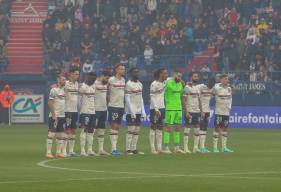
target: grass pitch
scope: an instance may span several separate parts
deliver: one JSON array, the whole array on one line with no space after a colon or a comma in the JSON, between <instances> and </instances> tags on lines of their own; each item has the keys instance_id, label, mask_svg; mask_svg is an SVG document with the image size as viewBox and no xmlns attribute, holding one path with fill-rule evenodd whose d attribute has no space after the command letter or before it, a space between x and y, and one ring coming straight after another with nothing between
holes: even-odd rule
<instances>
[{"instance_id":1,"label":"grass pitch","mask_svg":"<svg viewBox=\"0 0 281 192\"><path fill-rule=\"evenodd\" d=\"M113 156L99 157L90 157L45 161L45 142L48 128L44 125L14 125L10 127L0 125L0 192L41 192L50 191L55 192L60 191L75 192L80 191L84 192L93 191L105 192L109 191L120 192L128 191L141 192L172 192L182 191L235 192L281 192L281 130L275 129L264 130L258 129L230 129L229 145L235 152L231 154L196 154L180 155L176 154L170 155L149 155L148 130L143 128L139 143L139 149L145 152L145 155L112 157ZM119 149L125 149L125 129L123 129L119 137ZM107 136L105 142L107 151L109 151L109 137ZM212 142L209 134L208 145L211 150ZM77 153L79 148L79 143L77 142ZM93 148L97 150L97 142Z\"/></svg>"}]
</instances>

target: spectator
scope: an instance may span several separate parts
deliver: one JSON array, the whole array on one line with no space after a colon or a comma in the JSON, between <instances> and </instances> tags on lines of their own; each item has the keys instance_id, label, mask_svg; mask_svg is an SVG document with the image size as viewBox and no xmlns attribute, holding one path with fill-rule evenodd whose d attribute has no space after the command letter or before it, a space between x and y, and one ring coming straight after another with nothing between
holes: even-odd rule
<instances>
[{"instance_id":1,"label":"spectator","mask_svg":"<svg viewBox=\"0 0 281 192\"><path fill-rule=\"evenodd\" d=\"M145 46L144 54L144 58L145 62L147 65L151 65L151 64L153 60L153 49L148 45Z\"/></svg>"},{"instance_id":2,"label":"spectator","mask_svg":"<svg viewBox=\"0 0 281 192\"><path fill-rule=\"evenodd\" d=\"M87 73L94 72L94 68L92 63L91 63L89 59L87 59L83 65L82 69L84 73Z\"/></svg>"},{"instance_id":3,"label":"spectator","mask_svg":"<svg viewBox=\"0 0 281 192\"><path fill-rule=\"evenodd\" d=\"M203 64L205 65L201 68L200 72L206 73L211 72L211 70L207 64Z\"/></svg>"}]
</instances>

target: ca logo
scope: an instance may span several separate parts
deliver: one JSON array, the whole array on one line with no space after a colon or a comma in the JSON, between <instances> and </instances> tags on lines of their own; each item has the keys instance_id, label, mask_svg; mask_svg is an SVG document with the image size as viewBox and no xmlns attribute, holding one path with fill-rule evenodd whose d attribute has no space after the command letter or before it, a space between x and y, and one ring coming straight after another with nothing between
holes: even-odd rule
<instances>
[{"instance_id":1,"label":"ca logo","mask_svg":"<svg viewBox=\"0 0 281 192\"><path fill-rule=\"evenodd\" d=\"M41 104L42 100L41 102L42 98L40 97L34 100L31 98L27 98L29 99L22 98L16 101L13 106L13 110L17 113L23 113L27 112L31 110L34 112L32 113L38 113L37 107Z\"/></svg>"}]
</instances>

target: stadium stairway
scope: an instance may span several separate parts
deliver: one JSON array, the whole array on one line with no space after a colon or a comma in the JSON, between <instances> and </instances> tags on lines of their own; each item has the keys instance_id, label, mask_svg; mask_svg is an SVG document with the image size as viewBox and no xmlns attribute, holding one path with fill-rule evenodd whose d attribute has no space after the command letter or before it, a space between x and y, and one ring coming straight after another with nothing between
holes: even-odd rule
<instances>
[{"instance_id":1,"label":"stadium stairway","mask_svg":"<svg viewBox=\"0 0 281 192\"><path fill-rule=\"evenodd\" d=\"M12 73L42 73L44 70L43 65L44 61L43 52L42 29L43 28L42 24L47 15L48 7L48 0L23 0L21 1L13 1L11 9L11 17L10 32L7 49L8 59L9 63L7 68L7 72Z\"/></svg>"},{"instance_id":2,"label":"stadium stairway","mask_svg":"<svg viewBox=\"0 0 281 192\"><path fill-rule=\"evenodd\" d=\"M208 64L212 72L217 70L217 65L215 57L215 47L208 47L206 51L204 51L199 54L194 56L190 61L186 69L184 70L189 71L193 71L191 70L196 69L196 71L198 71L206 64Z\"/></svg>"}]
</instances>

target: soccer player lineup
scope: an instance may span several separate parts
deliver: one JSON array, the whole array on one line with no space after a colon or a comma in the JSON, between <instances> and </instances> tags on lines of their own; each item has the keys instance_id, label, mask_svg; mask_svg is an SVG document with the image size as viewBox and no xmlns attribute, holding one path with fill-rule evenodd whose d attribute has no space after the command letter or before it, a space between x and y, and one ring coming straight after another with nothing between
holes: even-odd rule
<instances>
[{"instance_id":1,"label":"soccer player lineup","mask_svg":"<svg viewBox=\"0 0 281 192\"><path fill-rule=\"evenodd\" d=\"M68 78L63 74L57 75L57 83L51 86L48 102L49 111L48 132L46 144L46 156L48 159L55 158L61 158L83 156L81 157L105 155L120 156L123 149L118 149L117 146L120 128L123 115L125 115L127 131L125 138L125 155L130 155L145 154L138 149L138 142L141 129L142 118L146 118L147 115L145 110L143 96L143 86L139 79L139 68L132 68L128 70L129 79L126 81L124 77L126 72L125 66L121 64L117 64L114 68L114 75L105 69L98 77L94 72L84 74L85 77L83 82L79 83L79 69L75 67L70 68ZM227 74L222 74L217 83L214 78L210 77L205 83L199 84L200 76L199 72L190 72L189 79L186 83L182 80L183 73L179 70L175 69L171 77L168 78L168 70L164 68L154 71L154 79L150 85L150 117L149 144L151 154L169 154L176 153L180 154L199 153L232 153L233 151L227 145L229 117L232 103L232 91ZM213 146L208 148L205 144L210 117L210 101L213 96L216 102L215 107L215 125L212 136ZM105 132L107 121L109 125L109 138L111 146L111 151L104 150ZM80 148L79 152L75 152L76 137L77 127L81 128L79 140ZM94 135L97 136L98 144L98 149L93 149ZM193 145L189 142L191 137L193 137ZM217 146L221 137L221 147ZM183 141L183 146L181 146L181 138Z\"/></svg>"}]
</instances>

